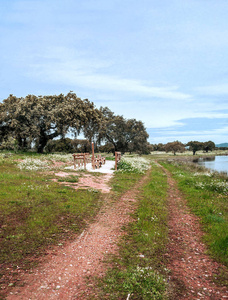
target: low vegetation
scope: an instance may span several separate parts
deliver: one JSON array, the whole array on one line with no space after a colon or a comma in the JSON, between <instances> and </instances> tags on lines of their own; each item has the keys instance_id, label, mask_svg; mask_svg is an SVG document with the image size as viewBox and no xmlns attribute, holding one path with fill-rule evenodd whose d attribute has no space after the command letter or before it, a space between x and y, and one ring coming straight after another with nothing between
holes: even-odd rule
<instances>
[{"instance_id":1,"label":"low vegetation","mask_svg":"<svg viewBox=\"0 0 228 300\"><path fill-rule=\"evenodd\" d=\"M71 238L82 231L99 210L104 200L100 192L92 189L76 191L52 181L53 175L52 171L63 170L66 163L72 163L72 155L24 153L0 153L0 266L0 282L1 286L17 284L17 272L22 268L27 270L37 262L39 257L45 254L46 249L54 244L61 248L67 238ZM111 181L113 202L117 200L123 193L133 187L146 172L150 174L148 180L140 189L137 201L137 209L132 216L133 221L124 229L126 233L120 242L120 248L119 255L108 257L107 262L110 267L100 283L100 299L165 299L169 299L167 279L170 273L166 268L165 256L168 240L167 213L167 179L161 168L151 160L139 156L125 155L119 164L118 169ZM228 240L227 230L228 216L227 212L228 178L215 172L209 172L204 168L193 165L187 157L178 155L172 159L167 153L159 162L171 172L185 196L188 205L201 221L203 229L205 233L204 238L211 256L219 262L227 266L228 262L227 258ZM62 179L67 182L78 182L78 176L71 175ZM224 283L226 268L220 279L220 283ZM106 158L113 159L112 155ZM154 154L153 158L160 156Z\"/></svg>"},{"instance_id":2,"label":"low vegetation","mask_svg":"<svg viewBox=\"0 0 228 300\"><path fill-rule=\"evenodd\" d=\"M57 245L62 246L65 240L73 237L85 228L86 224L97 212L102 203L102 197L100 193L91 189L85 190L78 190L77 193L72 189L59 184L52 181L51 164L54 158L64 161L68 159L68 156L37 156L29 157L25 155L18 155L0 154L0 225L0 283L4 285L10 278L10 284L16 284L16 276L12 277L12 275L21 269L28 269L36 263L39 256L44 255L47 247L51 245ZM77 176L65 177L64 181L75 182L79 179Z\"/></svg>"},{"instance_id":3,"label":"low vegetation","mask_svg":"<svg viewBox=\"0 0 228 300\"><path fill-rule=\"evenodd\" d=\"M149 168L150 164L149 160L141 157L129 156L123 156L121 160L118 165L118 171L121 173L134 173L143 174Z\"/></svg>"},{"instance_id":4,"label":"low vegetation","mask_svg":"<svg viewBox=\"0 0 228 300\"><path fill-rule=\"evenodd\" d=\"M167 299L167 275L168 271L165 267L164 256L166 249L168 231L167 228L167 216L166 201L167 181L165 175L157 165L153 164L148 181L141 189L138 201L138 206L137 210L133 216L134 220L126 229L126 234L120 244L120 251L118 256L112 256L108 262L112 266L107 273L100 284L103 288L102 294L101 298L116 299L127 299L128 296L131 299ZM115 178L115 185L130 175L139 176L140 172L142 175L142 167L139 167L140 161L146 163L142 160L138 160L138 168L131 168L130 164L125 161L120 165L120 169L123 168L121 175ZM136 165L136 162L131 165Z\"/></svg>"},{"instance_id":5,"label":"low vegetation","mask_svg":"<svg viewBox=\"0 0 228 300\"><path fill-rule=\"evenodd\" d=\"M193 165L186 161L180 160L179 161L173 160L169 160L161 164L171 171L178 184L180 189L184 194L193 213L194 213L200 218L204 232L205 232L204 239L209 248L210 254L218 261L227 266L228 264L228 234L227 230L228 226L228 205L227 201L228 191L228 177L215 172L210 172L204 168Z\"/></svg>"}]
</instances>

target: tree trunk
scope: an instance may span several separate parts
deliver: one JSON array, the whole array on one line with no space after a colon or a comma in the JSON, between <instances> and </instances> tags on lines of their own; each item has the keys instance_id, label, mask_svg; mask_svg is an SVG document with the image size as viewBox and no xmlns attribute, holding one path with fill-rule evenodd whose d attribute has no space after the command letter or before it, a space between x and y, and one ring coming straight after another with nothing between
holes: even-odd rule
<instances>
[{"instance_id":1,"label":"tree trunk","mask_svg":"<svg viewBox=\"0 0 228 300\"><path fill-rule=\"evenodd\" d=\"M44 148L46 145L49 139L47 137L43 136L41 137L40 138L38 143L37 152L39 153L43 153Z\"/></svg>"}]
</instances>

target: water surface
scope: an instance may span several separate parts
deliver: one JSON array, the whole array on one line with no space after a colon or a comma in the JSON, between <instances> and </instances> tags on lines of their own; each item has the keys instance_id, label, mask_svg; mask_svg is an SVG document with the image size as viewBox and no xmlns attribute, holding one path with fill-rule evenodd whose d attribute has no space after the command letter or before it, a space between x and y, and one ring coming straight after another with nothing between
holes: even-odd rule
<instances>
[{"instance_id":1,"label":"water surface","mask_svg":"<svg viewBox=\"0 0 228 300\"><path fill-rule=\"evenodd\" d=\"M209 169L220 172L224 172L228 174L228 155L224 155L222 156L216 156L205 158L201 158L197 159L196 163Z\"/></svg>"}]
</instances>

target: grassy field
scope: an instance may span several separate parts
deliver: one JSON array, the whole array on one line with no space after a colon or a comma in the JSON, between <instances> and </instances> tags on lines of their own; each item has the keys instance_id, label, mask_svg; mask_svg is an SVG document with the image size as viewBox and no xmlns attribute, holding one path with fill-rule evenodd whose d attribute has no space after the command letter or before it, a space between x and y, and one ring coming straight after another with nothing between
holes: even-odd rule
<instances>
[{"instance_id":1,"label":"grassy field","mask_svg":"<svg viewBox=\"0 0 228 300\"><path fill-rule=\"evenodd\" d=\"M228 150L214 150L210 152L206 153L205 151L201 150L198 150L194 156L192 151L186 151L183 153L179 153L177 152L175 156L178 157L187 157L191 159L191 158L195 158L203 156L209 156L224 155L228 155ZM167 153L163 151L155 151L151 152L150 156L157 159L170 157L170 156L172 157L175 155L171 152L169 152Z\"/></svg>"},{"instance_id":2,"label":"grassy field","mask_svg":"<svg viewBox=\"0 0 228 300\"><path fill-rule=\"evenodd\" d=\"M112 266L100 284L103 290L101 294L101 298L114 299L127 299L128 295L132 299L169 299L169 287L167 281L170 272L166 268L166 262L163 255L166 250L168 240L167 223L167 204L166 200L167 192L167 179L163 172L156 164L152 164L151 172L149 181L140 191L140 196L138 200L138 208L134 216L135 221L130 224L126 230L126 234L120 244L120 255L113 257L107 261ZM206 171L208 170L191 163L193 156L179 156L170 158L170 155L162 153L163 161L161 161L164 167L171 171L172 175L179 184L179 188L185 196L192 211L200 218L205 235L204 238L208 248L208 253L216 260L226 266L227 262L228 239L227 232L228 224L227 211L228 180L226 176ZM219 276L214 279L217 284L227 285L227 267L221 267ZM156 154L157 158L161 159L160 155Z\"/></svg>"},{"instance_id":3,"label":"grassy field","mask_svg":"<svg viewBox=\"0 0 228 300\"><path fill-rule=\"evenodd\" d=\"M148 181L140 190L137 210L133 216L134 220L126 229L126 234L120 244L120 256L111 257L108 261L112 266L101 283L101 297L109 299L126 299L130 294L132 299L168 299L168 290L167 279L169 272L166 268L164 257L168 240L167 217L167 179L159 166L154 163L154 159L158 159L172 174L185 196L192 211L200 218L205 235L205 242L208 246L209 253L218 261L227 266L227 258L228 238L227 233L228 211L227 207L228 185L227 176L222 176L216 173L211 173L204 169L191 164L192 156L152 153L154 154L143 158L128 156L122 160L119 170L111 180L113 201L117 201L122 194L133 187L148 169L148 159L152 165ZM0 153L0 284L4 285L6 282L11 285L17 284L17 273L19 269L28 269L36 264L40 256L44 255L47 248L53 245L62 246L66 240L74 237L83 230L96 214L104 202L104 196L96 190L90 189L76 191L52 181L53 175L52 171L59 171L66 167L60 163L72 163L72 155L38 155L33 153L21 154ZM66 178L70 182L78 182L78 175ZM220 282L224 281L226 276L220 276ZM58 161L58 165L53 163ZM137 298L138 294L142 298Z\"/></svg>"},{"instance_id":4,"label":"grassy field","mask_svg":"<svg viewBox=\"0 0 228 300\"><path fill-rule=\"evenodd\" d=\"M45 254L45 251L48 246L55 245L62 246L65 240L73 237L85 228L87 222L93 218L101 206L103 201L102 195L96 190L90 189L77 191L59 184L52 181L53 175L52 170L58 171L60 167L56 168L52 163L54 159L60 162L67 161L70 157L62 155L62 156L19 155L0 154L0 267L0 283L3 284L9 280L11 285L16 283L16 274L19 269L28 269L36 264L39 257ZM78 176L71 176L65 181L74 182L78 180Z\"/></svg>"}]
</instances>

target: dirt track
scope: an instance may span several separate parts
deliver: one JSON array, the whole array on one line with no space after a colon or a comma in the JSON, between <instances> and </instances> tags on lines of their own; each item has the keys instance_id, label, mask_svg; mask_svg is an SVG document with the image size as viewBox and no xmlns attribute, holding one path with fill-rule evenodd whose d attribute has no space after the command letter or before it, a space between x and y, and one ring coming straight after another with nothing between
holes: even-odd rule
<instances>
[{"instance_id":1,"label":"dirt track","mask_svg":"<svg viewBox=\"0 0 228 300\"><path fill-rule=\"evenodd\" d=\"M118 202L113 202L110 194L106 194L106 204L97 216L94 222L74 241L57 249L55 252L52 251L41 265L30 274L23 275L24 286L13 288L7 299L40 299L89 299L93 296L96 296L96 289L93 285L93 280L87 280L96 276L101 276L106 271L102 262L106 254L118 251L117 243L120 237L123 233L122 226L130 221L130 213L136 208L135 198L138 192L139 186L143 184L147 177L146 175L132 190L123 195ZM168 171L163 168L168 178L169 189L168 193L169 207L169 239L170 241L167 252L168 266L171 272L170 279L170 299L228 299L227 288L217 286L213 283L212 278L216 273L219 265L208 257L205 253L206 249L201 239L202 235L198 220L187 208L185 200L178 189L176 184Z\"/></svg>"},{"instance_id":2,"label":"dirt track","mask_svg":"<svg viewBox=\"0 0 228 300\"><path fill-rule=\"evenodd\" d=\"M106 204L97 216L95 222L90 225L76 240L63 247L55 252L50 253L45 259L46 263L41 264L39 268L35 269L32 274L25 274L22 279L24 282L24 287L17 287L12 290L6 299L30 299L34 300L49 299L89 299L90 295L94 294L93 283L88 284L87 276L101 276L105 270L102 262L104 258L105 254L117 252L117 243L120 237L123 233L122 226L130 221L130 213L135 209L135 197L138 192L138 188L146 179L146 175L134 188L123 195L119 201L113 203L111 195L107 195Z\"/></svg>"},{"instance_id":3,"label":"dirt track","mask_svg":"<svg viewBox=\"0 0 228 300\"><path fill-rule=\"evenodd\" d=\"M170 284L174 289L173 299L212 299L210 300L228 299L228 290L224 287L220 287L216 286L212 279L217 273L219 268L219 264L212 260L206 253L206 248L202 241L203 234L200 228L199 221L195 215L191 214L186 205L186 202L179 190L178 190L176 182L172 179L171 175L164 167L163 169L167 176L169 187L168 195L169 211L169 243L167 255L169 262L168 267L171 271Z\"/></svg>"}]
</instances>

